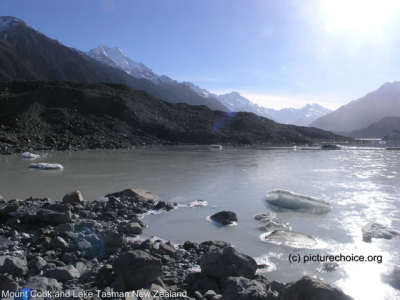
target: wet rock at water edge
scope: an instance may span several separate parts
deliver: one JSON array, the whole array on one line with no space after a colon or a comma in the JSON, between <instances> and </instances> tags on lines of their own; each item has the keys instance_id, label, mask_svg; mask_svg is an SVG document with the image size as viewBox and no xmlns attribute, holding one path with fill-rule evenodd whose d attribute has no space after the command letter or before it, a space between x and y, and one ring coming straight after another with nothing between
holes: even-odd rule
<instances>
[{"instance_id":1,"label":"wet rock at water edge","mask_svg":"<svg viewBox=\"0 0 400 300\"><path fill-rule=\"evenodd\" d=\"M302 299L313 300L353 300L353 298L347 295L341 290L331 285L319 280L305 276L298 281L291 283L287 284L279 293L278 300L298 300Z\"/></svg>"},{"instance_id":2,"label":"wet rock at water edge","mask_svg":"<svg viewBox=\"0 0 400 300\"><path fill-rule=\"evenodd\" d=\"M244 254L229 246L206 253L202 256L200 261L201 273L215 278L219 278L223 277L232 276L236 277L241 276L247 278L252 278L257 270L257 264L253 258Z\"/></svg>"},{"instance_id":3,"label":"wet rock at water edge","mask_svg":"<svg viewBox=\"0 0 400 300\"><path fill-rule=\"evenodd\" d=\"M81 192L77 191L76 191L69 193L64 196L62 200L62 203L77 204L79 204L83 202L84 201Z\"/></svg>"},{"instance_id":4,"label":"wet rock at water edge","mask_svg":"<svg viewBox=\"0 0 400 300\"><path fill-rule=\"evenodd\" d=\"M210 217L211 219L224 225L229 225L234 224L238 221L237 217L235 213L230 211L222 211L215 214Z\"/></svg>"},{"instance_id":5,"label":"wet rock at water edge","mask_svg":"<svg viewBox=\"0 0 400 300\"><path fill-rule=\"evenodd\" d=\"M371 222L373 223L369 223L362 228L363 240L365 242L371 242L373 237L374 238L378 238L389 239L395 238L400 236L400 231L395 230L387 226L377 223Z\"/></svg>"}]
</instances>

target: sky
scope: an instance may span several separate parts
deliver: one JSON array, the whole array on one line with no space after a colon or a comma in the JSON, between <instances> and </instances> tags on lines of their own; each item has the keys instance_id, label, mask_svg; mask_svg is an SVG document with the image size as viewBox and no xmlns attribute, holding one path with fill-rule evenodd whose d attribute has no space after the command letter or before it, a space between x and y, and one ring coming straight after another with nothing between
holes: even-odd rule
<instances>
[{"instance_id":1,"label":"sky","mask_svg":"<svg viewBox=\"0 0 400 300\"><path fill-rule=\"evenodd\" d=\"M86 52L102 44L111 47L119 46L132 60L143 63L159 75L166 75L178 81L189 81L218 95L235 91L263 107L278 109L289 107L301 108L308 103L316 103L331 109L336 109L377 89L384 83L400 80L400 1L394 0L168 0L0 0L0 15L20 18L33 28L66 45Z\"/></svg>"}]
</instances>

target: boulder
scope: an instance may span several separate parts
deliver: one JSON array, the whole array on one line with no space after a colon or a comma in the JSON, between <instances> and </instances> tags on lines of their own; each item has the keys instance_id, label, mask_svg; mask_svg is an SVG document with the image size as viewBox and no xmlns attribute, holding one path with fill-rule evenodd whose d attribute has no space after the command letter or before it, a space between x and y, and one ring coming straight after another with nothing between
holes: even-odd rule
<instances>
[{"instance_id":1,"label":"boulder","mask_svg":"<svg viewBox=\"0 0 400 300\"><path fill-rule=\"evenodd\" d=\"M72 216L71 211L60 212L46 209L42 209L36 214L36 218L41 221L44 222L52 224L58 224L65 223L70 221Z\"/></svg>"},{"instance_id":2,"label":"boulder","mask_svg":"<svg viewBox=\"0 0 400 300\"><path fill-rule=\"evenodd\" d=\"M125 228L125 232L128 234L133 234L138 235L142 234L142 227L137 222L134 222L127 224Z\"/></svg>"},{"instance_id":3,"label":"boulder","mask_svg":"<svg viewBox=\"0 0 400 300\"><path fill-rule=\"evenodd\" d=\"M146 252L139 250L129 251L121 254L113 263L113 267L115 274L122 274L127 291L140 289L146 285L152 283L156 279L162 274L162 264L160 260L152 256Z\"/></svg>"},{"instance_id":4,"label":"boulder","mask_svg":"<svg viewBox=\"0 0 400 300\"><path fill-rule=\"evenodd\" d=\"M257 269L257 264L254 259L238 251L232 247L229 246L224 248L215 250L204 254L200 260L201 273L215 278L227 277L229 276L238 277L240 276L251 279L254 275Z\"/></svg>"},{"instance_id":5,"label":"boulder","mask_svg":"<svg viewBox=\"0 0 400 300\"><path fill-rule=\"evenodd\" d=\"M124 235L119 233L120 232L112 231L107 231L104 236L104 241L107 246L114 247L118 247L122 246L125 242L125 237Z\"/></svg>"},{"instance_id":6,"label":"boulder","mask_svg":"<svg viewBox=\"0 0 400 300\"><path fill-rule=\"evenodd\" d=\"M34 258L28 263L28 268L33 269L34 269L36 273L39 273L44 267L47 263L42 257L39 256Z\"/></svg>"},{"instance_id":7,"label":"boulder","mask_svg":"<svg viewBox=\"0 0 400 300\"><path fill-rule=\"evenodd\" d=\"M14 244L15 242L16 241L12 241L4 237L0 236L0 250L7 250L9 247L10 246Z\"/></svg>"},{"instance_id":8,"label":"boulder","mask_svg":"<svg viewBox=\"0 0 400 300\"><path fill-rule=\"evenodd\" d=\"M153 201L157 200L160 197L156 195L149 191L141 189L125 189L124 191L118 192L106 195L105 197L111 197L109 196L119 197L136 198L140 198L146 201L152 200Z\"/></svg>"},{"instance_id":9,"label":"boulder","mask_svg":"<svg viewBox=\"0 0 400 300\"><path fill-rule=\"evenodd\" d=\"M224 291L222 295L222 300L254 300L258 299L262 300L271 299L273 298L267 298L269 293L266 287L266 285L258 281L242 277L230 277L225 281L228 281L224 284L228 284Z\"/></svg>"},{"instance_id":10,"label":"boulder","mask_svg":"<svg viewBox=\"0 0 400 300\"><path fill-rule=\"evenodd\" d=\"M8 273L16 276L20 276L25 275L28 271L27 263L26 259L24 259L14 256L9 256L5 258L2 270L4 273Z\"/></svg>"},{"instance_id":11,"label":"boulder","mask_svg":"<svg viewBox=\"0 0 400 300\"><path fill-rule=\"evenodd\" d=\"M213 220L223 224L226 225L232 224L238 220L236 215L234 212L226 211L221 211L211 216L210 218L213 219Z\"/></svg>"},{"instance_id":12,"label":"boulder","mask_svg":"<svg viewBox=\"0 0 400 300\"><path fill-rule=\"evenodd\" d=\"M0 292L15 292L19 290L20 288L20 287L17 282L16 282L11 278L5 275L0 275Z\"/></svg>"},{"instance_id":13,"label":"boulder","mask_svg":"<svg viewBox=\"0 0 400 300\"><path fill-rule=\"evenodd\" d=\"M62 286L61 285L56 279L48 278L40 276L36 276L32 277L29 277L25 283L23 287L35 290L39 292L44 292L48 291L51 292L55 291L62 290Z\"/></svg>"},{"instance_id":14,"label":"boulder","mask_svg":"<svg viewBox=\"0 0 400 300\"><path fill-rule=\"evenodd\" d=\"M77 204L79 204L83 202L84 201L82 195L80 191L75 191L70 193L69 193L64 196L62 200L62 203Z\"/></svg>"},{"instance_id":15,"label":"boulder","mask_svg":"<svg viewBox=\"0 0 400 300\"><path fill-rule=\"evenodd\" d=\"M67 249L69 246L69 244L61 237L57 236L51 240L50 245L49 243L50 248L54 249L59 248L63 250Z\"/></svg>"},{"instance_id":16,"label":"boulder","mask_svg":"<svg viewBox=\"0 0 400 300\"><path fill-rule=\"evenodd\" d=\"M349 300L354 299L344 293L339 289L331 285L316 279L311 278L305 275L304 277L297 281L289 284L280 291L278 298L278 300L301 300L305 299L310 300Z\"/></svg>"},{"instance_id":17,"label":"boulder","mask_svg":"<svg viewBox=\"0 0 400 300\"><path fill-rule=\"evenodd\" d=\"M376 238L391 239L400 236L400 231L398 231L384 225L377 223L372 222L362 227L363 241L366 242L371 242L372 238Z\"/></svg>"},{"instance_id":18,"label":"boulder","mask_svg":"<svg viewBox=\"0 0 400 300\"><path fill-rule=\"evenodd\" d=\"M76 268L72 265L66 265L68 266L56 267L57 268L47 270L44 275L46 277L55 279L59 282L67 282L65 281L76 279L80 277L80 274Z\"/></svg>"}]
</instances>

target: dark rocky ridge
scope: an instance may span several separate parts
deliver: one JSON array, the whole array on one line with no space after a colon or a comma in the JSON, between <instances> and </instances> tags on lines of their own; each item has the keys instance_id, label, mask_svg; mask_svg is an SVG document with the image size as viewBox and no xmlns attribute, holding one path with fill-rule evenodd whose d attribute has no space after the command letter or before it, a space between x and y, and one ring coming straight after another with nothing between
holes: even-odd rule
<instances>
[{"instance_id":1,"label":"dark rocky ridge","mask_svg":"<svg viewBox=\"0 0 400 300\"><path fill-rule=\"evenodd\" d=\"M16 81L0 84L0 153L12 153L30 150L78 150L92 148L126 148L131 146L149 144L229 144L234 145L276 143L294 143L337 142L351 140L340 136L314 128L280 124L265 118L249 113L227 113L219 111L213 111L204 106L191 106L184 104L172 104L155 98L144 91L134 90L121 84L99 83L84 83L61 81Z\"/></svg>"}]
</instances>

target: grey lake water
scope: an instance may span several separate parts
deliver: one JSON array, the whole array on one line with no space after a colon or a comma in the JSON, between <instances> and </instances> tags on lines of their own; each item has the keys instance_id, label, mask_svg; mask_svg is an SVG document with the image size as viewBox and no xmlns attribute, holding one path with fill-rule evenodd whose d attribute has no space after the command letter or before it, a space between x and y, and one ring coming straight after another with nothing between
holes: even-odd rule
<instances>
[{"instance_id":1,"label":"grey lake water","mask_svg":"<svg viewBox=\"0 0 400 300\"><path fill-rule=\"evenodd\" d=\"M221 150L210 150L205 146L189 146L120 150L99 150L76 152L51 152L51 156L37 159L33 162L60 163L65 169L47 171L28 168L32 161L15 156L0 156L0 194L6 199L35 197L61 200L64 195L75 190L81 191L85 200L101 199L107 194L129 188L145 189L159 195L161 200L178 203L179 207L173 211L143 216L149 226L144 229L143 237L157 237L181 244L187 240L198 242L209 240L223 240L231 243L240 251L253 257L261 264L266 264L270 267L259 271L270 279L285 282L294 281L306 275L324 280L337 286L356 299L400 299L400 292L381 281L381 275L387 273L395 264L400 265L400 239L386 240L380 239L367 243L363 242L361 228L370 221L377 221L400 231L400 151L393 151L376 148L347 148L337 151L308 151L289 148L225 148ZM265 233L258 229L258 222L253 218L254 214L272 212L265 200L266 192L281 189L322 199L330 202L334 208L329 214L321 215L287 212L277 212L278 222L289 223L292 230L311 235L318 241L317 246L310 248L297 248L267 243L260 238ZM329 272L323 270L321 262L289 263L289 255L295 255L303 259L311 254L358 255L381 257L381 262L340 262L336 270ZM211 215L222 210L234 211L239 218L236 226L220 227L206 219ZM196 200L205 200L209 205L202 207L190 207L186 205Z\"/></svg>"}]
</instances>

